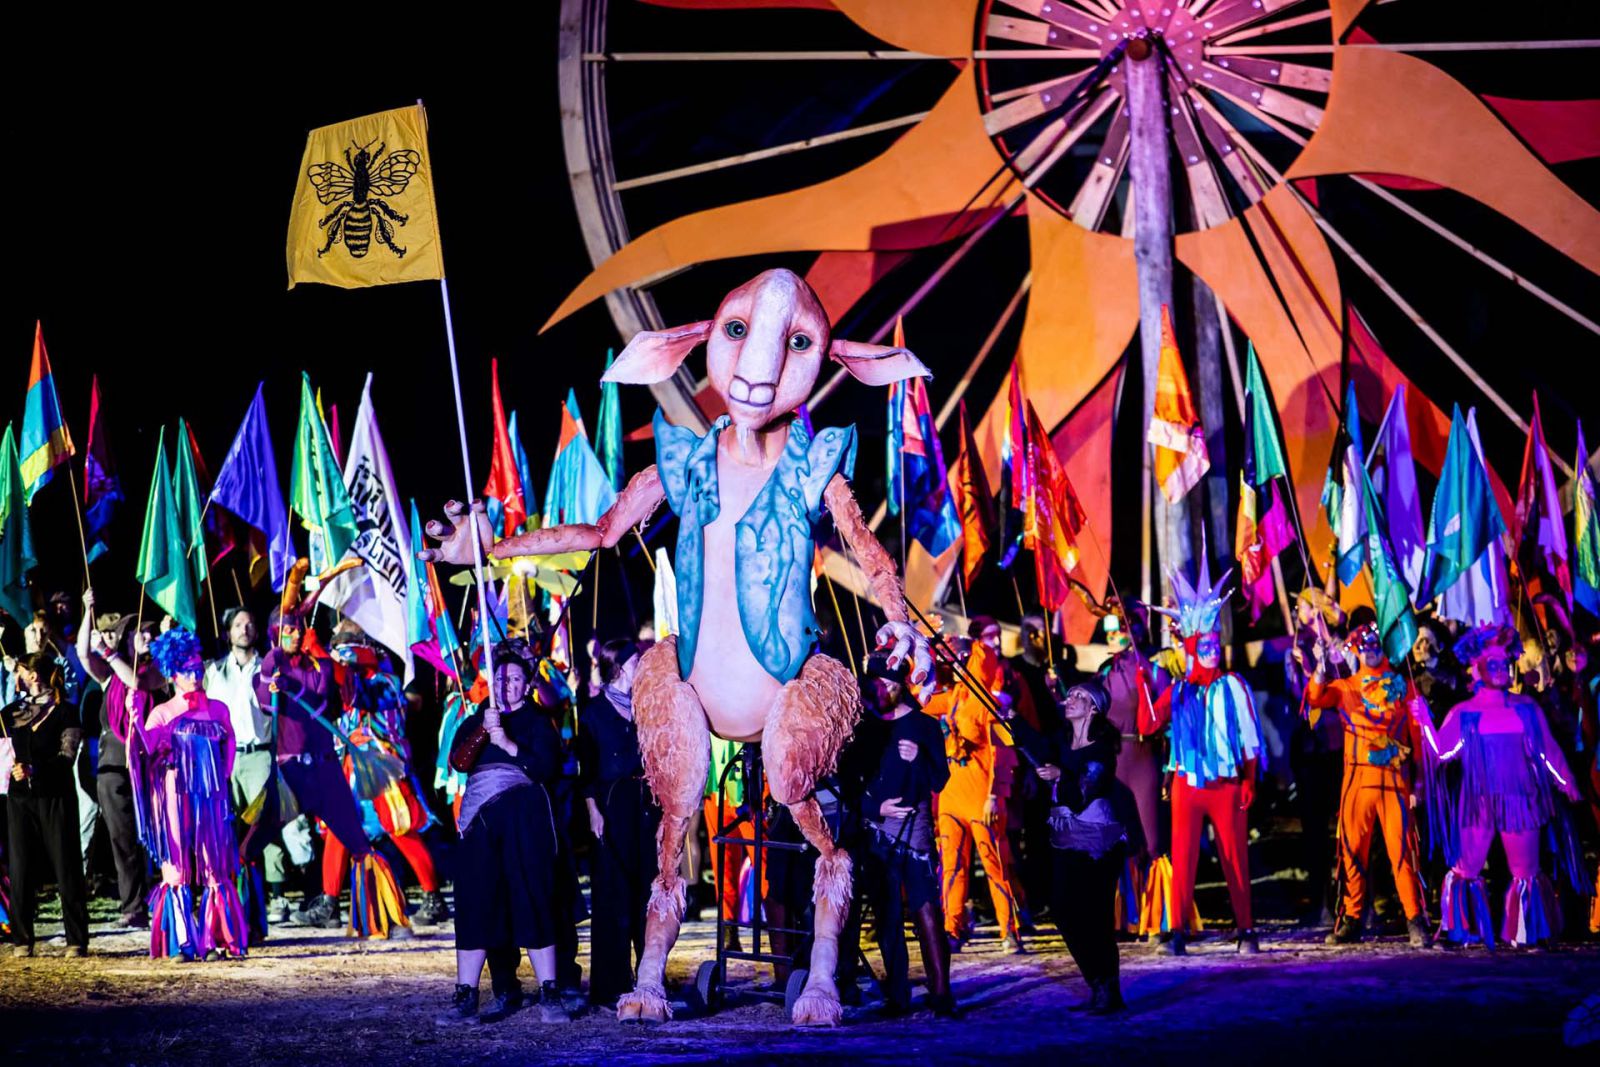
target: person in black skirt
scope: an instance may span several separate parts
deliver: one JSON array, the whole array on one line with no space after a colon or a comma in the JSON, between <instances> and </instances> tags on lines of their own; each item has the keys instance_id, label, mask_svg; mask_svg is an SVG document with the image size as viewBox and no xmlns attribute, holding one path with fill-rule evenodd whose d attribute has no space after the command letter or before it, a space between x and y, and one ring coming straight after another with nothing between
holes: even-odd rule
<instances>
[{"instance_id":1,"label":"person in black skirt","mask_svg":"<svg viewBox=\"0 0 1600 1067\"><path fill-rule=\"evenodd\" d=\"M525 949L541 986L539 1008L542 1022L564 1022L570 1018L557 989L557 908L555 879L560 852L551 792L562 771L561 737L553 719L529 698L537 680L534 666L505 643L494 654L497 705L480 708L460 727L450 759L452 768L469 776L458 820L462 836L455 879L457 980L450 1008L437 1019L441 1025L465 1021L498 1022L520 1008L524 1000L516 975L521 949ZM494 1001L480 1014L478 985L487 961Z\"/></svg>"},{"instance_id":2,"label":"person in black skirt","mask_svg":"<svg viewBox=\"0 0 1600 1067\"><path fill-rule=\"evenodd\" d=\"M633 988L634 962L643 950L646 909L657 870L656 835L662 816L645 780L631 701L632 681L639 657L637 646L629 640L612 640L599 645L594 654L602 692L581 711L578 734L579 784L597 846L592 866L590 1002L608 1007Z\"/></svg>"},{"instance_id":3,"label":"person in black skirt","mask_svg":"<svg viewBox=\"0 0 1600 1067\"><path fill-rule=\"evenodd\" d=\"M89 916L79 829L78 802L73 770L83 735L75 706L63 700L59 670L53 655L40 652L17 661L15 675L20 697L0 711L0 734L11 739L15 761L11 769L7 805L12 896L12 935L17 956L34 956L36 894L51 875L59 889L68 958L87 955Z\"/></svg>"},{"instance_id":4,"label":"person in black skirt","mask_svg":"<svg viewBox=\"0 0 1600 1067\"><path fill-rule=\"evenodd\" d=\"M1114 913L1115 889L1127 855L1127 815L1115 806L1115 770L1121 735L1106 717L1110 697L1098 680L1075 685L1066 695L1064 727L1050 736L1028 735L1025 727L1016 723L1018 741L1037 759L1036 774L1052 791L1050 825L1053 856L1051 916L1092 994L1080 1009L1095 1014L1112 1014L1123 1011Z\"/></svg>"}]
</instances>

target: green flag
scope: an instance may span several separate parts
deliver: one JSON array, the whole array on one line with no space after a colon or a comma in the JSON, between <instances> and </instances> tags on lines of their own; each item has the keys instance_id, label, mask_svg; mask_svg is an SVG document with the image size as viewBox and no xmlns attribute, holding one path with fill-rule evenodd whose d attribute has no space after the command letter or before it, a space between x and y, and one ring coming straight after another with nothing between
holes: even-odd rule
<instances>
[{"instance_id":1,"label":"green flag","mask_svg":"<svg viewBox=\"0 0 1600 1067\"><path fill-rule=\"evenodd\" d=\"M158 438L158 450L148 498L140 550L135 576L143 585L145 594L179 623L192 631L196 628L196 594L192 571L185 559L187 544L175 504L164 444L164 427Z\"/></svg>"},{"instance_id":2,"label":"green flag","mask_svg":"<svg viewBox=\"0 0 1600 1067\"><path fill-rule=\"evenodd\" d=\"M622 447L623 438L618 387L616 383L602 381L596 436L597 449L601 463L616 491L620 492L623 488ZM609 369L614 360L614 350L608 349L605 368ZM525 492L532 491L525 487Z\"/></svg>"},{"instance_id":3,"label":"green flag","mask_svg":"<svg viewBox=\"0 0 1600 1067\"><path fill-rule=\"evenodd\" d=\"M1379 630L1390 663L1398 666L1406 661L1418 632L1409 601L1409 590L1398 565L1386 531L1387 527L1382 510L1370 478L1364 468L1359 471L1365 516L1366 554Z\"/></svg>"},{"instance_id":4,"label":"green flag","mask_svg":"<svg viewBox=\"0 0 1600 1067\"><path fill-rule=\"evenodd\" d=\"M208 576L207 554L202 517L204 506L189 442L190 438L185 421L181 417L178 424L174 487L177 523L185 544L185 551L196 590L200 587Z\"/></svg>"},{"instance_id":5,"label":"green flag","mask_svg":"<svg viewBox=\"0 0 1600 1067\"><path fill-rule=\"evenodd\" d=\"M0 606L12 615L19 627L31 622L32 609L26 574L38 563L34 556L19 454L14 426L8 425L0 442Z\"/></svg>"},{"instance_id":6,"label":"green flag","mask_svg":"<svg viewBox=\"0 0 1600 1067\"><path fill-rule=\"evenodd\" d=\"M1249 346L1246 390L1251 408L1252 437L1247 446L1253 450L1256 485L1265 485L1273 478L1289 474L1276 414L1264 381L1259 362L1252 342Z\"/></svg>"},{"instance_id":7,"label":"green flag","mask_svg":"<svg viewBox=\"0 0 1600 1067\"><path fill-rule=\"evenodd\" d=\"M292 465L290 506L299 516L303 525L310 533L310 561L312 574L321 573L339 562L356 539L357 530L353 511L340 469L330 443L330 436L317 407L308 374L303 373L301 404Z\"/></svg>"}]
</instances>

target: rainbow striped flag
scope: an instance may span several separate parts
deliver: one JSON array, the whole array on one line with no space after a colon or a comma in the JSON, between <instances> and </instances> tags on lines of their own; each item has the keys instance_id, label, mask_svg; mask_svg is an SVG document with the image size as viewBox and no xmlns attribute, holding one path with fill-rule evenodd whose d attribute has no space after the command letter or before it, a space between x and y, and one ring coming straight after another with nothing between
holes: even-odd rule
<instances>
[{"instance_id":1,"label":"rainbow striped flag","mask_svg":"<svg viewBox=\"0 0 1600 1067\"><path fill-rule=\"evenodd\" d=\"M27 501L30 505L36 492L51 480L54 468L74 455L75 449L55 391L52 372L42 335L42 324L36 321L30 376L20 440L21 471Z\"/></svg>"}]
</instances>

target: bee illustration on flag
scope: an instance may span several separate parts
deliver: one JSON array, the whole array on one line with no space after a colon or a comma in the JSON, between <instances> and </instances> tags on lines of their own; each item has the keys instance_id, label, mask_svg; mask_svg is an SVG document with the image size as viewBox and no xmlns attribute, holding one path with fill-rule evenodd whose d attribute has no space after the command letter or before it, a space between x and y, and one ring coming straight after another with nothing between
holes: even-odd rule
<instances>
[{"instance_id":1,"label":"bee illustration on flag","mask_svg":"<svg viewBox=\"0 0 1600 1067\"><path fill-rule=\"evenodd\" d=\"M310 165L306 174L322 205L339 205L317 222L326 233L326 242L317 254L324 257L340 241L352 258L361 259L368 255L373 235L397 257L404 258L407 249L396 243L394 226L405 226L409 217L396 211L385 199L400 196L422 165L421 154L413 149L399 149L385 154L388 145L380 143L374 152L370 142L344 149L345 166L331 160Z\"/></svg>"}]
</instances>

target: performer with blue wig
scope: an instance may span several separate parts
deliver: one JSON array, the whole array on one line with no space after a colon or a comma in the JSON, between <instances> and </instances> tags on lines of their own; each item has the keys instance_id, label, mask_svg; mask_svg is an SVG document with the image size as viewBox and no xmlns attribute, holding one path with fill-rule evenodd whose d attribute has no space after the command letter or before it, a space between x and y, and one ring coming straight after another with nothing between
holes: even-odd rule
<instances>
[{"instance_id":1,"label":"performer with blue wig","mask_svg":"<svg viewBox=\"0 0 1600 1067\"><path fill-rule=\"evenodd\" d=\"M155 707L138 729L128 751L140 840L162 869L162 880L150 895L151 957L177 957L186 962L245 956L248 942L246 919L236 884L239 862L230 803L230 777L236 752L228 706L207 696L201 684L205 668L198 638L183 627L175 627L155 640L151 650L156 666L175 688L173 697Z\"/></svg>"}]
</instances>

